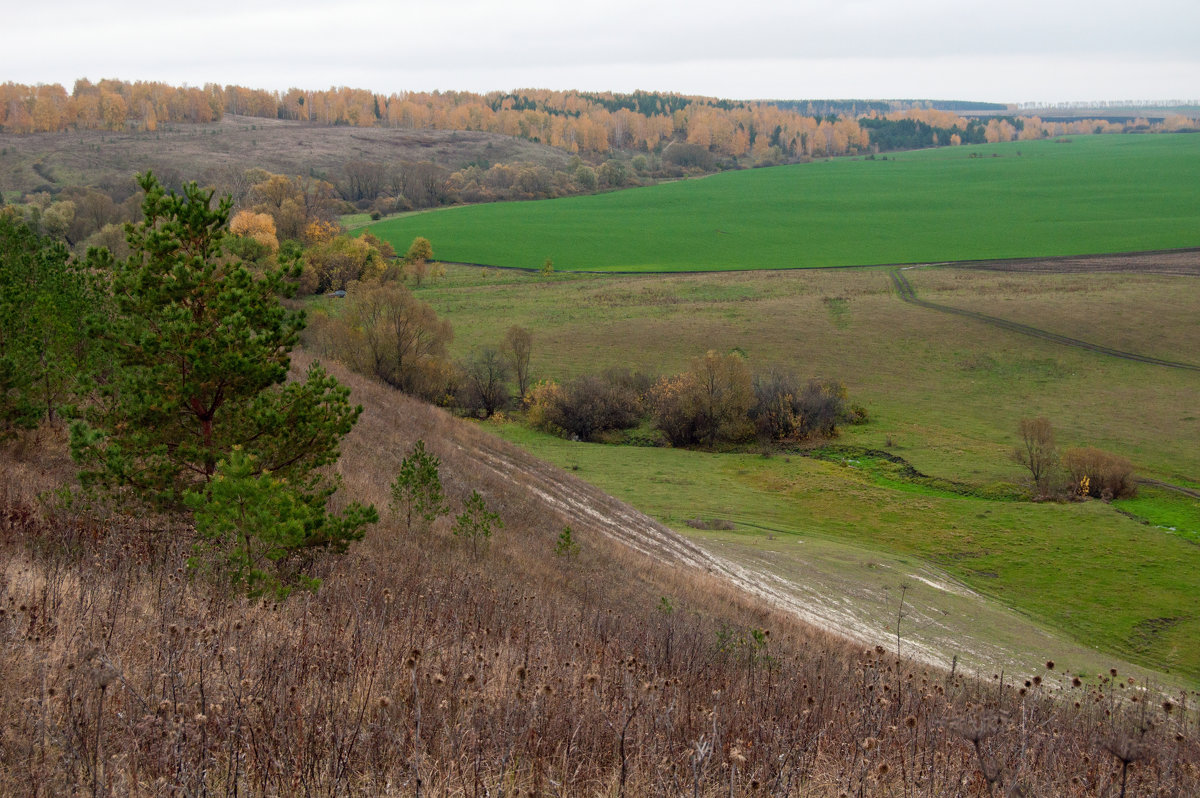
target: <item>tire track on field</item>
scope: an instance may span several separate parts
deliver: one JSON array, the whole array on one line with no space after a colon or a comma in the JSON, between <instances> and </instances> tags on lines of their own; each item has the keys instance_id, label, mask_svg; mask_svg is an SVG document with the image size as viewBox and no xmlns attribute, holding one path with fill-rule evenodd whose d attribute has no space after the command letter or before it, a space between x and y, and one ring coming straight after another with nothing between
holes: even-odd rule
<instances>
[{"instance_id":1,"label":"tire track on field","mask_svg":"<svg viewBox=\"0 0 1200 798\"><path fill-rule=\"evenodd\" d=\"M890 271L890 276L899 294L901 300L919 307L965 317L1017 333L1068 346L1122 359L1181 370L1200 372L1200 365L1163 359L1120 350L1065 336L1045 330L994 316L919 299L901 268Z\"/></svg>"},{"instance_id":2,"label":"tire track on field","mask_svg":"<svg viewBox=\"0 0 1200 798\"><path fill-rule=\"evenodd\" d=\"M1143 484L1161 488L1176 492L1193 498L1200 499L1200 491L1151 478L1139 478L1136 480L1139 484Z\"/></svg>"}]
</instances>

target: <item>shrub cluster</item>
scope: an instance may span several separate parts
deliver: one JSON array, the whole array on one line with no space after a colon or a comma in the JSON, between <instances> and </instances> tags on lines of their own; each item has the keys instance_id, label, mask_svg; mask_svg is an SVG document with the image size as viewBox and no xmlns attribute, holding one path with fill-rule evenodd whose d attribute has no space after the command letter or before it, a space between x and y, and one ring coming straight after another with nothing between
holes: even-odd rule
<instances>
[{"instance_id":1,"label":"shrub cluster","mask_svg":"<svg viewBox=\"0 0 1200 798\"><path fill-rule=\"evenodd\" d=\"M1069 476L1071 487L1076 494L1105 500L1133 496L1136 492L1132 464L1127 458L1092 447L1066 449L1062 456L1062 465Z\"/></svg>"},{"instance_id":2,"label":"shrub cluster","mask_svg":"<svg viewBox=\"0 0 1200 798\"><path fill-rule=\"evenodd\" d=\"M764 442L779 442L836 436L840 424L865 422L866 411L849 405L845 386L838 382L801 379L791 372L777 369L753 376L741 354L709 352L693 361L688 371L654 380L643 374L620 370L579 377L563 385L547 382L536 385L527 398L531 426L577 440L598 441L608 432L631 429L647 422L672 446L710 446L743 443L757 438Z\"/></svg>"},{"instance_id":3,"label":"shrub cluster","mask_svg":"<svg viewBox=\"0 0 1200 798\"><path fill-rule=\"evenodd\" d=\"M1022 441L1012 452L1012 458L1029 471L1035 490L1040 497L1087 497L1108 500L1130 497L1136 494L1137 487L1132 464L1127 458L1093 447L1082 447L1067 449L1060 455L1055 442L1054 430L1049 420L1044 417L1022 419L1017 427Z\"/></svg>"},{"instance_id":4,"label":"shrub cluster","mask_svg":"<svg viewBox=\"0 0 1200 798\"><path fill-rule=\"evenodd\" d=\"M552 382L539 383L530 393L530 421L533 426L575 440L597 442L605 432L629 429L638 425L644 416L649 378L626 371L610 371L600 375L585 375L574 379L561 386Z\"/></svg>"}]
</instances>

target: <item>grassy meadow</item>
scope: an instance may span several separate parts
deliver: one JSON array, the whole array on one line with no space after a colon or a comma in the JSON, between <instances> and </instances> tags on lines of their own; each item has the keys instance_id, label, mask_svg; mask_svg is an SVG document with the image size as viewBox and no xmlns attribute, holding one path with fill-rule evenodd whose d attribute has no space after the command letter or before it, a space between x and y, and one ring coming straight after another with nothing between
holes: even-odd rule
<instances>
[{"instance_id":1,"label":"grassy meadow","mask_svg":"<svg viewBox=\"0 0 1200 798\"><path fill-rule=\"evenodd\" d=\"M874 476L851 455L838 464L799 456L709 453L570 442L509 423L496 431L542 458L572 471L664 522L740 561L750 561L768 545L776 562L785 557L785 576L808 575L810 550L840 543L867 554L867 561L906 556L907 571L895 567L859 574L859 582L896 593L906 583L916 597L931 590L910 573L926 562L974 590L1066 634L1069 639L1142 664L1200 678L1200 618L1193 617L1194 597L1200 588L1200 554L1194 542L1128 517L1100 502L1065 504L987 499L914 486ZM1095 673L1108 659L1046 643L1050 656L1074 670ZM982 609L961 610L968 615L940 621L985 637L1008 631L1006 625L976 628ZM734 530L696 532L687 521L732 521ZM883 604L876 621L894 623L896 607ZM1141 500L1148 509L1160 507L1153 494Z\"/></svg>"},{"instance_id":2,"label":"grassy meadow","mask_svg":"<svg viewBox=\"0 0 1200 798\"><path fill-rule=\"evenodd\" d=\"M1078 643L1193 679L1200 678L1200 620L1193 611L1200 552L1189 530L1200 531L1200 502L1158 489L1144 489L1138 499L1113 503L1043 504L1011 500L1026 475L1009 457L1020 417L1044 414L1052 420L1061 446L1095 445L1131 458L1139 474L1189 486L1200 480L1200 425L1194 408L1200 376L1073 349L903 303L895 294L885 268L678 275L541 275L451 267L446 279L418 291L456 326L455 353L493 343L515 322L535 331L535 376L560 380L619 364L659 374L677 371L706 349L741 350L754 368L781 363L804 375L840 379L871 414L870 424L845 429L838 445L890 451L938 481L914 483L854 454L824 458L721 454L572 443L503 423L498 433L732 557L761 558L768 541L821 541L927 564ZM1200 332L1187 311L1200 305L1200 280L1188 276L1015 274L939 267L906 272L922 299L980 310L1107 346L1184 360L1200 349ZM802 545L770 557L777 567L805 574L805 552ZM693 518L730 520L732 532L700 532L685 523Z\"/></svg>"},{"instance_id":3,"label":"grassy meadow","mask_svg":"<svg viewBox=\"0 0 1200 798\"><path fill-rule=\"evenodd\" d=\"M403 252L415 236L428 237L441 260L537 269L549 257L557 270L658 272L842 266L1115 252L1200 246L1200 137L1180 134L1145 136L1078 136L1067 139L939 149L889 155L884 159L841 159L715 175L701 179L598 195L537 202L491 204L397 217L369 226Z\"/></svg>"}]
</instances>

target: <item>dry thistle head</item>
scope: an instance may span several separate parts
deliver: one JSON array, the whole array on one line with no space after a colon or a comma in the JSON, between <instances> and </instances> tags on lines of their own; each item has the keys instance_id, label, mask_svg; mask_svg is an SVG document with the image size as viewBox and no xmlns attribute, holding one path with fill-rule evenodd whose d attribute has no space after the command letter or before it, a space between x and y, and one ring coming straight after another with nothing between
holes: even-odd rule
<instances>
[{"instance_id":1,"label":"dry thistle head","mask_svg":"<svg viewBox=\"0 0 1200 798\"><path fill-rule=\"evenodd\" d=\"M999 713L982 713L977 715L950 719L942 722L942 725L973 743L978 742L997 733L1003 724L1003 715Z\"/></svg>"},{"instance_id":2,"label":"dry thistle head","mask_svg":"<svg viewBox=\"0 0 1200 798\"><path fill-rule=\"evenodd\" d=\"M1102 745L1105 750L1125 765L1138 761L1146 755L1146 747L1143 742L1123 733L1120 737L1106 739Z\"/></svg>"},{"instance_id":3,"label":"dry thistle head","mask_svg":"<svg viewBox=\"0 0 1200 798\"><path fill-rule=\"evenodd\" d=\"M92 676L98 688L102 690L106 689L108 685L118 678L119 672L111 663L104 661L92 670Z\"/></svg>"}]
</instances>

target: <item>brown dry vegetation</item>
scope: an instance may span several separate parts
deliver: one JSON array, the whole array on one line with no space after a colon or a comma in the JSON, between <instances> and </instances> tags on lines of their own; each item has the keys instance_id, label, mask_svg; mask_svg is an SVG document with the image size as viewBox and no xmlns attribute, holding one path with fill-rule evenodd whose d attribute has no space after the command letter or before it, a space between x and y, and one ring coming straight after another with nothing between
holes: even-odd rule
<instances>
[{"instance_id":1,"label":"brown dry vegetation","mask_svg":"<svg viewBox=\"0 0 1200 798\"><path fill-rule=\"evenodd\" d=\"M570 158L568 153L518 138L485 132L332 127L278 120L226 115L219 122L173 126L153 132L127 132L81 131L23 136L0 133L0 191L10 198L17 191L51 190L70 185L102 185L128 182L134 173L152 170L170 185L184 177L237 192L230 182L250 168L260 168L276 174L327 176L339 174L345 163L356 160L387 163L430 161L455 171L472 162L527 162L562 168Z\"/></svg>"},{"instance_id":2,"label":"brown dry vegetation","mask_svg":"<svg viewBox=\"0 0 1200 798\"><path fill-rule=\"evenodd\" d=\"M368 410L342 449L343 499L384 503L400 460L418 437L439 457L452 506L477 488L507 524L479 561L449 536L445 519L424 535L407 535L387 517L349 555L323 562L321 592L264 605L231 598L187 577L188 531L145 518L48 507L36 495L70 479L71 468L54 433L2 457L0 516L0 795L236 795L854 795L989 796L1195 795L1200 788L1200 734L1193 696L1164 698L1113 675L1080 682L1054 669L980 682L898 660L882 648L865 651L813 630L705 573L663 560L681 541L620 541L605 534L621 505L554 506L545 499L530 458L440 411L334 368ZM553 543L568 520L583 548L577 560L553 556Z\"/></svg>"}]
</instances>

